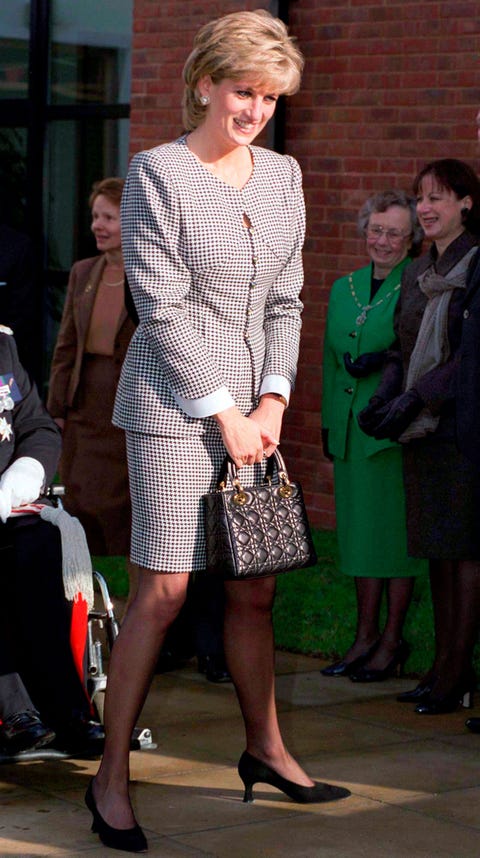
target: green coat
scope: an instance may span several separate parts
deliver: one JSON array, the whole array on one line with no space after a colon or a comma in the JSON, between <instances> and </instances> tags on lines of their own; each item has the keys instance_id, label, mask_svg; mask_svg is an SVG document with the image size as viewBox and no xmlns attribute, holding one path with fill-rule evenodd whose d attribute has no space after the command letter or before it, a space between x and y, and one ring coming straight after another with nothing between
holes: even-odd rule
<instances>
[{"instance_id":1,"label":"green coat","mask_svg":"<svg viewBox=\"0 0 480 858\"><path fill-rule=\"evenodd\" d=\"M369 304L372 268L371 264L335 281L332 287L328 308L324 345L323 372L322 425L328 432L329 453L338 458L345 458L349 420L365 407L375 392L381 376L381 370L375 371L365 378L355 379L344 368L343 354L349 351L353 359L364 353L383 350L391 346L395 338L393 323L394 310L400 293L399 286L403 269L412 260L408 258L395 267L383 283L373 299L373 305L363 325L357 325L356 320L361 311L352 294L349 278L351 278L354 290L361 307ZM360 448L366 458L379 451L397 445L387 439L378 441L360 432Z\"/></svg>"}]
</instances>

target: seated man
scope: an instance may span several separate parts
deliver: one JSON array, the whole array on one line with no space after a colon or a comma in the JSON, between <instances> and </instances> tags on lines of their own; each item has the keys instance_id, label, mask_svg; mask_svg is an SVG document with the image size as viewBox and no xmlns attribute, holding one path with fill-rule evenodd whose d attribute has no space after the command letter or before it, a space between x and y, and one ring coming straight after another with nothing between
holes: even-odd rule
<instances>
[{"instance_id":1,"label":"seated man","mask_svg":"<svg viewBox=\"0 0 480 858\"><path fill-rule=\"evenodd\" d=\"M34 386L19 361L11 330L0 325L0 679L0 748L4 753L13 754L50 744L69 753L96 753L101 751L104 735L102 726L93 719L94 713L85 687L78 653L86 652L86 621L73 628L72 619L73 605L65 596L62 571L62 550L60 529L27 506L38 499L54 475L60 453L61 441L58 429L44 407Z\"/></svg>"}]
</instances>

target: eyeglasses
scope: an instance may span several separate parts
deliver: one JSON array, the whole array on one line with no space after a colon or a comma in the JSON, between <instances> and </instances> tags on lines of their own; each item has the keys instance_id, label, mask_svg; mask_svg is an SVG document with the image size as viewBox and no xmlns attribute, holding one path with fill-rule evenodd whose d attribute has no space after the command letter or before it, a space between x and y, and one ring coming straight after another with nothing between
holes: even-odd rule
<instances>
[{"instance_id":1,"label":"eyeglasses","mask_svg":"<svg viewBox=\"0 0 480 858\"><path fill-rule=\"evenodd\" d=\"M404 233L397 229L393 228L385 228L379 225L369 225L366 230L367 237L377 239L384 235L390 243L397 243L411 235L411 233Z\"/></svg>"}]
</instances>

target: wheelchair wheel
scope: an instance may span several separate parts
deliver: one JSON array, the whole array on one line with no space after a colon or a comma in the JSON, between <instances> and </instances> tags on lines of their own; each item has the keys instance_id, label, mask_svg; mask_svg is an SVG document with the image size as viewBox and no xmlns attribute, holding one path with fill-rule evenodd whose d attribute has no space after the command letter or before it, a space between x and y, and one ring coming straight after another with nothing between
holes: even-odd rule
<instances>
[{"instance_id":1,"label":"wheelchair wheel","mask_svg":"<svg viewBox=\"0 0 480 858\"><path fill-rule=\"evenodd\" d=\"M90 697L97 710L100 721L103 723L104 702L107 682L107 676L104 670L104 648L109 654L118 634L119 627L115 616L106 581L99 572L93 571L94 579L101 597L102 605L99 610L90 611L88 621L88 672L87 689Z\"/></svg>"}]
</instances>

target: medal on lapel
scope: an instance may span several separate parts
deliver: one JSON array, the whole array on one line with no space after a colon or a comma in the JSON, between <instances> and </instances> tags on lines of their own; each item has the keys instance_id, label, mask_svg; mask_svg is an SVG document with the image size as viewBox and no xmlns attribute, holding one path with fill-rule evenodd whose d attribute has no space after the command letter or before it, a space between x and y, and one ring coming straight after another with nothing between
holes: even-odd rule
<instances>
[{"instance_id":1,"label":"medal on lapel","mask_svg":"<svg viewBox=\"0 0 480 858\"><path fill-rule=\"evenodd\" d=\"M8 441L12 437L13 433L11 425L7 421L3 416L0 420L0 442Z\"/></svg>"}]
</instances>

